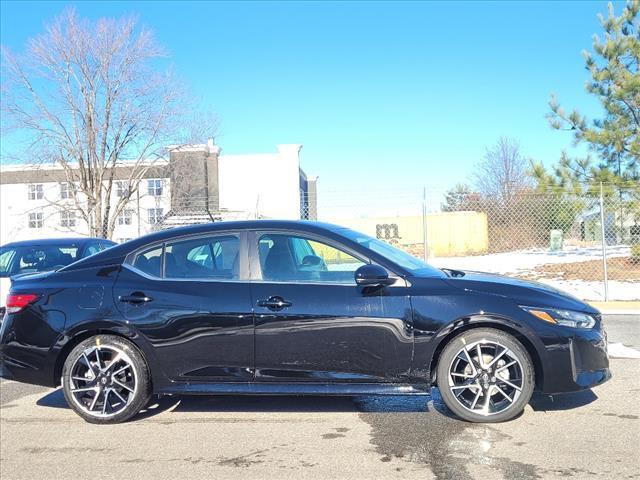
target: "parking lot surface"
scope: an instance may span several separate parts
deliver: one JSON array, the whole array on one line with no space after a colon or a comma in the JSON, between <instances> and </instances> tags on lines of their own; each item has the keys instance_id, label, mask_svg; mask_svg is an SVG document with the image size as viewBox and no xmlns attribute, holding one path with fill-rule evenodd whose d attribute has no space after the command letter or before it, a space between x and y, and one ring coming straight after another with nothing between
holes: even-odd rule
<instances>
[{"instance_id":1,"label":"parking lot surface","mask_svg":"<svg viewBox=\"0 0 640 480\"><path fill-rule=\"evenodd\" d=\"M592 478L631 479L640 477L640 359L612 358L613 380L595 389L556 397L536 395L521 417L507 423L486 425L468 424L451 417L434 390L431 396L397 397L164 397L129 423L111 426L96 426L85 423L68 408L61 391L0 381L0 479L134 478L138 479L207 478L355 478L485 479ZM640 350L640 316L607 316L605 320L610 340Z\"/></svg>"}]
</instances>

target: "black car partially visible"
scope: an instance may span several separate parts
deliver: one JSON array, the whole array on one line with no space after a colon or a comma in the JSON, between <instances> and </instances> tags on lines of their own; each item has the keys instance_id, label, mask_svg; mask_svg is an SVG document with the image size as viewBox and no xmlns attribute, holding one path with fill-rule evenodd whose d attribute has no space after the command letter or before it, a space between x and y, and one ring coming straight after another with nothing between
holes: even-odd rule
<instances>
[{"instance_id":1,"label":"black car partially visible","mask_svg":"<svg viewBox=\"0 0 640 480\"><path fill-rule=\"evenodd\" d=\"M0 247L0 317L4 315L6 298L11 284L11 277L17 277L21 275L57 270L74 262L102 251L116 244L115 242L100 238L82 237L80 238L39 239L13 242Z\"/></svg>"}]
</instances>

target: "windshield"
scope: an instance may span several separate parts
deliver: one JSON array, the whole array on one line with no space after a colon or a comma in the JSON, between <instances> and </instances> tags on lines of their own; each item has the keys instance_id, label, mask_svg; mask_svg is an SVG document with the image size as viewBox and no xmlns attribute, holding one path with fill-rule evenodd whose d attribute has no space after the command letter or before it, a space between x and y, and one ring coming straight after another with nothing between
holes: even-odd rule
<instances>
[{"instance_id":1,"label":"windshield","mask_svg":"<svg viewBox=\"0 0 640 480\"><path fill-rule=\"evenodd\" d=\"M57 269L72 263L77 259L78 251L78 247L71 245L53 245L39 246L35 245L33 246L5 247L0 248L0 277L9 277L19 274L49 271Z\"/></svg>"},{"instance_id":2,"label":"windshield","mask_svg":"<svg viewBox=\"0 0 640 480\"><path fill-rule=\"evenodd\" d=\"M361 233L348 229L340 229L339 233L363 246L388 259L402 268L417 276L434 276L441 277L445 276L443 272L420 259L388 243Z\"/></svg>"}]
</instances>

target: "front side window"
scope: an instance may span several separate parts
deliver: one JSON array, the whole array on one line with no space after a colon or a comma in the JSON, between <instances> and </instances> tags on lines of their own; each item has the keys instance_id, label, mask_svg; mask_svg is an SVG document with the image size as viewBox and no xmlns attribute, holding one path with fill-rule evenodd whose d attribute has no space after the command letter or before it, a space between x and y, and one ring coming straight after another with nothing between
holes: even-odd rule
<instances>
[{"instance_id":1,"label":"front side window","mask_svg":"<svg viewBox=\"0 0 640 480\"><path fill-rule=\"evenodd\" d=\"M93 243L86 247L86 248L83 254L83 258L85 258L100 252L101 250L100 244L96 243Z\"/></svg>"},{"instance_id":2,"label":"front side window","mask_svg":"<svg viewBox=\"0 0 640 480\"><path fill-rule=\"evenodd\" d=\"M162 186L162 180L160 179L151 179L147 180L147 185L148 195L153 196L162 196L163 187Z\"/></svg>"},{"instance_id":3,"label":"front side window","mask_svg":"<svg viewBox=\"0 0 640 480\"><path fill-rule=\"evenodd\" d=\"M310 282L354 284L354 272L366 262L338 248L316 240L297 235L283 234L264 234L259 239L259 256L263 279L273 281L298 282Z\"/></svg>"},{"instance_id":4,"label":"front side window","mask_svg":"<svg viewBox=\"0 0 640 480\"><path fill-rule=\"evenodd\" d=\"M44 216L43 212L33 212L29 213L29 223L28 221L29 228L42 228L43 226L43 220Z\"/></svg>"},{"instance_id":5,"label":"front side window","mask_svg":"<svg viewBox=\"0 0 640 480\"><path fill-rule=\"evenodd\" d=\"M62 211L60 214L60 223L62 227L67 227L67 228L76 226L76 221L75 212L71 211Z\"/></svg>"},{"instance_id":6,"label":"front side window","mask_svg":"<svg viewBox=\"0 0 640 480\"><path fill-rule=\"evenodd\" d=\"M240 245L239 238L234 235L224 235L198 238L167 243L165 251L165 278L188 278L234 280L239 278L239 253Z\"/></svg>"},{"instance_id":7,"label":"front side window","mask_svg":"<svg viewBox=\"0 0 640 480\"><path fill-rule=\"evenodd\" d=\"M118 225L131 225L132 223L133 213L134 213L132 209L124 209L118 216Z\"/></svg>"},{"instance_id":8,"label":"front side window","mask_svg":"<svg viewBox=\"0 0 640 480\"><path fill-rule=\"evenodd\" d=\"M28 187L28 196L29 200L43 199L44 193L43 195L44 189L43 184L30 184Z\"/></svg>"}]
</instances>

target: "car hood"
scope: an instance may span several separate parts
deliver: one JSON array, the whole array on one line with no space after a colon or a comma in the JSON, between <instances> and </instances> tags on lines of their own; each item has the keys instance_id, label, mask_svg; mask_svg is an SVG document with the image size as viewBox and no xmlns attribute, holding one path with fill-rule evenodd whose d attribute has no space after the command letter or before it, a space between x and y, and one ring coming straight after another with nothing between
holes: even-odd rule
<instances>
[{"instance_id":1,"label":"car hood","mask_svg":"<svg viewBox=\"0 0 640 480\"><path fill-rule=\"evenodd\" d=\"M594 314L600 313L588 304L573 296L558 289L542 283L514 278L506 276L482 272L464 271L464 276L450 277L444 281L455 287L474 292L488 294L510 298L520 305L574 310Z\"/></svg>"}]
</instances>

